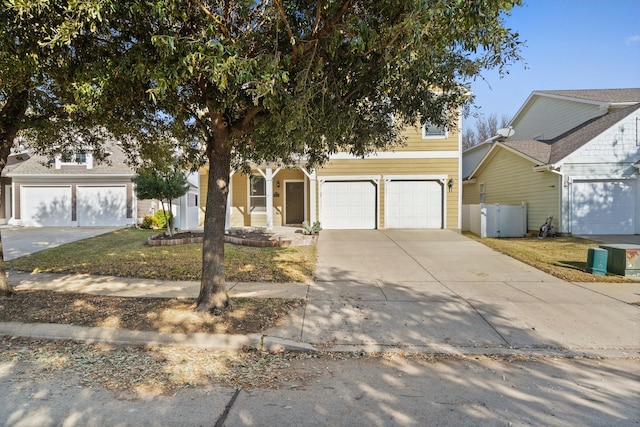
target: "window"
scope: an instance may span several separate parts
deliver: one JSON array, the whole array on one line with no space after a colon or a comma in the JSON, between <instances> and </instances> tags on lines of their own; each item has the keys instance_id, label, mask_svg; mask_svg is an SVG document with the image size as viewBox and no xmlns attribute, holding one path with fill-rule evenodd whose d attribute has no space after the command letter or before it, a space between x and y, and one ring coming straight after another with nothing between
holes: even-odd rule
<instances>
[{"instance_id":1,"label":"window","mask_svg":"<svg viewBox=\"0 0 640 427\"><path fill-rule=\"evenodd\" d=\"M81 152L66 151L55 157L55 169L61 169L62 166L83 166L89 169L93 169L93 157L91 153Z\"/></svg>"},{"instance_id":2,"label":"window","mask_svg":"<svg viewBox=\"0 0 640 427\"><path fill-rule=\"evenodd\" d=\"M197 207L198 205L198 195L193 193L189 193L188 196L187 202L188 202L187 206L190 207Z\"/></svg>"},{"instance_id":3,"label":"window","mask_svg":"<svg viewBox=\"0 0 640 427\"><path fill-rule=\"evenodd\" d=\"M266 212L266 181L264 177L260 175L252 175L250 178L250 210L253 214L258 212L262 213Z\"/></svg>"},{"instance_id":4,"label":"window","mask_svg":"<svg viewBox=\"0 0 640 427\"><path fill-rule=\"evenodd\" d=\"M447 129L443 126L439 126L427 123L422 128L422 139L428 139L447 138Z\"/></svg>"},{"instance_id":5,"label":"window","mask_svg":"<svg viewBox=\"0 0 640 427\"><path fill-rule=\"evenodd\" d=\"M78 153L64 152L61 156L61 163L65 163L86 164L87 162L87 154L85 153Z\"/></svg>"},{"instance_id":6,"label":"window","mask_svg":"<svg viewBox=\"0 0 640 427\"><path fill-rule=\"evenodd\" d=\"M479 197L480 203L484 203L485 199L486 188L484 183L480 183L482 184L479 184Z\"/></svg>"}]
</instances>

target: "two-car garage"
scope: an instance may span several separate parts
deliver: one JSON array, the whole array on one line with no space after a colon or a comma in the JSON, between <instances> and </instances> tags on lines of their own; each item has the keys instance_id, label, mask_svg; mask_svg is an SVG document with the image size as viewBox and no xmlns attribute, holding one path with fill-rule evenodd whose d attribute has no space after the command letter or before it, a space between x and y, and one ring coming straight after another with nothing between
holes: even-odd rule
<instances>
[{"instance_id":1,"label":"two-car garage","mask_svg":"<svg viewBox=\"0 0 640 427\"><path fill-rule=\"evenodd\" d=\"M16 212L21 225L26 226L117 226L129 224L133 222L130 205L132 198L127 196L131 185L123 184L116 185L22 185L17 196L20 198L20 213Z\"/></svg>"},{"instance_id":2,"label":"two-car garage","mask_svg":"<svg viewBox=\"0 0 640 427\"><path fill-rule=\"evenodd\" d=\"M443 178L407 177L398 176L391 178L361 177L334 179L328 178L320 181L320 220L324 229L361 229L390 228L444 228L445 209L444 198L445 200ZM383 211L384 224L380 224L379 217Z\"/></svg>"}]
</instances>

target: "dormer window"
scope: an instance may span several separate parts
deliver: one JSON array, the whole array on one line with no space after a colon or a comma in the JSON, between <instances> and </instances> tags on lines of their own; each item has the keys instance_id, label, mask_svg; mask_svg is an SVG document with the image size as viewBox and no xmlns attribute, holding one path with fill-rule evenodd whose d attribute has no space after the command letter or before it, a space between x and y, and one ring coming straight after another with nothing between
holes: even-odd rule
<instances>
[{"instance_id":1,"label":"dormer window","mask_svg":"<svg viewBox=\"0 0 640 427\"><path fill-rule=\"evenodd\" d=\"M60 169L64 166L84 166L88 169L92 169L93 165L93 157L91 153L81 152L73 152L67 151L55 157L55 169Z\"/></svg>"},{"instance_id":2,"label":"dormer window","mask_svg":"<svg viewBox=\"0 0 640 427\"><path fill-rule=\"evenodd\" d=\"M66 152L61 155L61 163L86 164L87 162L87 154L85 153L76 153Z\"/></svg>"}]
</instances>

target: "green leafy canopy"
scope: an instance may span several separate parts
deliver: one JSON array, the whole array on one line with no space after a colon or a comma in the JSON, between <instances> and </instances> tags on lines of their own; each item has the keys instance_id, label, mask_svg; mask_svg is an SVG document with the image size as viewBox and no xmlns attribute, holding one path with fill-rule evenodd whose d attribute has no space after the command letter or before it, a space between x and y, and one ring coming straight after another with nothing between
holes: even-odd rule
<instances>
[{"instance_id":1,"label":"green leafy canopy","mask_svg":"<svg viewBox=\"0 0 640 427\"><path fill-rule=\"evenodd\" d=\"M95 105L119 123L110 126L141 140L169 131L188 149L194 163L199 159L193 148L200 148L202 154L213 139L222 139L236 165L264 161L291 163L303 156L310 165L322 163L332 153L340 150L362 155L399 143L401 127L423 123L452 124L452 112L471 97L465 85L487 68L503 69L519 59L519 36L503 26L503 17L518 1L423 1L389 0L341 1L299 1L293 2L244 0L138 1L95 1L82 5L69 2L66 22L51 37L51 43L95 44L97 48L81 58L92 78L90 87L101 94Z\"/></svg>"}]
</instances>

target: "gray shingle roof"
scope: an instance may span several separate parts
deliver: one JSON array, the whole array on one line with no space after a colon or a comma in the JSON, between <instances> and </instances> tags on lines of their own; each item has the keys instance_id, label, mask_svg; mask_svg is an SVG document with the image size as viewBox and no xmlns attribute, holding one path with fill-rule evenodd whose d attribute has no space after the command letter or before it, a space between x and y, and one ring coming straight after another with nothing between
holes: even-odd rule
<instances>
[{"instance_id":1,"label":"gray shingle roof","mask_svg":"<svg viewBox=\"0 0 640 427\"><path fill-rule=\"evenodd\" d=\"M628 107L619 109L606 114L592 119L566 132L551 140L543 141L532 140L503 142L502 144L531 158L536 160L540 164L555 164L598 136L621 120L640 108L640 103Z\"/></svg>"},{"instance_id":2,"label":"gray shingle roof","mask_svg":"<svg viewBox=\"0 0 640 427\"><path fill-rule=\"evenodd\" d=\"M127 165L126 161L127 157L123 150L118 146L114 144L107 147L111 154L107 157L108 161L100 163L94 162L92 170L79 166L64 166L60 169L55 169L52 164L48 167L47 165L50 159L41 155L34 155L11 170L7 175L10 177L36 175L56 175L54 176L67 175L134 175L133 169Z\"/></svg>"},{"instance_id":3,"label":"gray shingle roof","mask_svg":"<svg viewBox=\"0 0 640 427\"><path fill-rule=\"evenodd\" d=\"M551 146L548 142L535 140L522 140L520 141L506 141L502 144L533 159L539 164L547 164L551 151Z\"/></svg>"},{"instance_id":4,"label":"gray shingle roof","mask_svg":"<svg viewBox=\"0 0 640 427\"><path fill-rule=\"evenodd\" d=\"M551 154L548 163L556 163L575 151L605 131L613 126L618 122L640 108L640 103L632 106L617 110L588 121L561 135L550 141L552 145Z\"/></svg>"},{"instance_id":5,"label":"gray shingle roof","mask_svg":"<svg viewBox=\"0 0 640 427\"><path fill-rule=\"evenodd\" d=\"M640 102L640 88L623 88L621 89L596 89L574 90L547 90L535 91L538 93L556 95L601 102L610 102L614 103L623 102Z\"/></svg>"}]
</instances>

